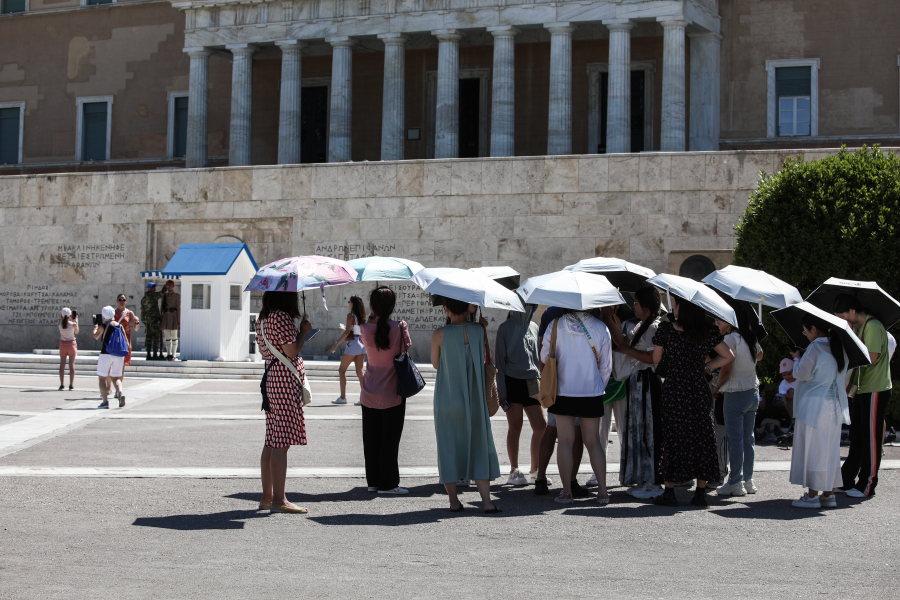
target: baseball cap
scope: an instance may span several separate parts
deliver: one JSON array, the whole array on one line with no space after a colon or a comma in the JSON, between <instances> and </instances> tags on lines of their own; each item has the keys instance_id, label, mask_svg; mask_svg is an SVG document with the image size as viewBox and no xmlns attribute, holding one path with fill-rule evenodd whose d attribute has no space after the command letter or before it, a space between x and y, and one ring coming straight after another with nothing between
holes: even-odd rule
<instances>
[{"instance_id":1,"label":"baseball cap","mask_svg":"<svg viewBox=\"0 0 900 600\"><path fill-rule=\"evenodd\" d=\"M112 320L115 316L115 309L110 306L106 306L102 308L101 312L103 320Z\"/></svg>"},{"instance_id":2,"label":"baseball cap","mask_svg":"<svg viewBox=\"0 0 900 600\"><path fill-rule=\"evenodd\" d=\"M148 282L146 285L147 288L155 288L157 284L154 282Z\"/></svg>"},{"instance_id":3,"label":"baseball cap","mask_svg":"<svg viewBox=\"0 0 900 600\"><path fill-rule=\"evenodd\" d=\"M782 373L794 371L793 370L794 367L792 359L786 358L781 361L780 366L780 372Z\"/></svg>"},{"instance_id":4,"label":"baseball cap","mask_svg":"<svg viewBox=\"0 0 900 600\"><path fill-rule=\"evenodd\" d=\"M70 308L66 307L65 307L61 309L61 316L64 317L68 317L72 315L72 312Z\"/></svg>"}]
</instances>

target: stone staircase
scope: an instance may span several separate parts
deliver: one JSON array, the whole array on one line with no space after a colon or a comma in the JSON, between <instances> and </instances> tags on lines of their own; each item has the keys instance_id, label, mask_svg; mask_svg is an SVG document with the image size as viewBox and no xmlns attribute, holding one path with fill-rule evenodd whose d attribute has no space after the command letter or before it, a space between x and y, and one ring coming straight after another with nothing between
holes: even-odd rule
<instances>
[{"instance_id":1,"label":"stone staircase","mask_svg":"<svg viewBox=\"0 0 900 600\"><path fill-rule=\"evenodd\" d=\"M133 352L131 365L125 368L126 377L215 379L260 380L264 371L264 364L260 362L226 362L191 360L187 361L145 361L145 352ZM0 373L47 375L58 375L59 361L58 350L40 349L31 353L0 353ZM335 360L322 360L317 356L304 357L305 370L311 380L339 380L339 362ZM79 350L76 360L76 374L86 375L95 372L99 350ZM436 371L430 364L416 363L426 382L434 383ZM346 374L351 382L357 379L352 365Z\"/></svg>"}]
</instances>

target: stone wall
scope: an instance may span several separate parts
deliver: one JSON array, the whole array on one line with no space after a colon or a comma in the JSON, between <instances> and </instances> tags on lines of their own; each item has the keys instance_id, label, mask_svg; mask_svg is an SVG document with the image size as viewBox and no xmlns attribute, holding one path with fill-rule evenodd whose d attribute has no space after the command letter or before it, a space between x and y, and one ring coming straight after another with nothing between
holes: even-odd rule
<instances>
[{"instance_id":1,"label":"stone wall","mask_svg":"<svg viewBox=\"0 0 900 600\"><path fill-rule=\"evenodd\" d=\"M58 308L70 305L82 314L81 348L93 348L87 318L124 291L131 296L129 307L137 308L142 293L140 271L162 269L181 243L245 241L260 265L289 255L322 254L350 259L373 254L403 256L430 266L510 265L525 277L557 270L584 258L600 255L621 257L663 273L669 270L670 252L690 250L727 250L734 247L733 225L744 209L761 170L774 172L791 153L765 151L386 162L5 177L0 178L0 351L17 351L56 346ZM373 284L356 284L327 290L328 314L317 292L306 294L312 322L325 330L308 346L311 353L324 354L339 334L349 294L367 295ZM399 310L414 330L415 358L427 361L429 331L443 319L410 284L402 284ZM499 311L485 311L494 329L505 316ZM812 160L828 153L816 151L805 156Z\"/></svg>"}]
</instances>

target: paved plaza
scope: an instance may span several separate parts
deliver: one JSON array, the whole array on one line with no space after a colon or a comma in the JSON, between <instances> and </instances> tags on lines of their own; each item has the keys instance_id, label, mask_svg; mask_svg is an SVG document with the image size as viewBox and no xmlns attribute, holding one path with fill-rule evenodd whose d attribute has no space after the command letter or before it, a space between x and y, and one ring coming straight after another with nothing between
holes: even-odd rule
<instances>
[{"instance_id":1,"label":"paved plaza","mask_svg":"<svg viewBox=\"0 0 900 600\"><path fill-rule=\"evenodd\" d=\"M497 479L491 490L504 513L482 516L475 488L461 495L467 510L461 515L450 513L442 487L438 485L430 386L409 402L399 462L409 497L381 497L367 493L363 476L360 407L331 405L338 383L313 380L314 402L306 411L309 445L289 452L289 499L310 509L309 516L258 513L258 458L265 433L257 382L174 379L128 379L125 409L97 410L96 377L77 377L75 391L57 392L58 379L50 376L0 374L0 599L51 598L217 598L298 597L324 598L453 597L614 597L651 598L836 596L853 598L896 597L900 448L888 447L877 497L862 501L839 496L837 510L808 511L789 506L802 490L787 483L790 451L768 445L757 448L759 494L740 498L710 498L710 508L702 511L687 505L691 492L680 490L681 509L660 508L629 497L617 483L617 465L609 464L610 505L601 509L588 499L567 507ZM505 417L497 415L492 424L502 469L508 470ZM526 425L520 448L523 471L528 464ZM613 464L619 455L616 435L608 451ZM348 395L353 398L359 387L352 380Z\"/></svg>"}]
</instances>

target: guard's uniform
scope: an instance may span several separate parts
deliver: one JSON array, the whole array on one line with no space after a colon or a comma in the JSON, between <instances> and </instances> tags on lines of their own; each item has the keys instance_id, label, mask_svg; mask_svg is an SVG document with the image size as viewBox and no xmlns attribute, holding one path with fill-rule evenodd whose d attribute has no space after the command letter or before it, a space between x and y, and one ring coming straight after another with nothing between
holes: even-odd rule
<instances>
[{"instance_id":1,"label":"guard's uniform","mask_svg":"<svg viewBox=\"0 0 900 600\"><path fill-rule=\"evenodd\" d=\"M145 348L148 358L151 354L155 355L157 354L162 355L164 350L161 335L161 316L159 308L159 300L164 297L165 291L156 292L148 289L141 300L141 320L145 328Z\"/></svg>"}]
</instances>

